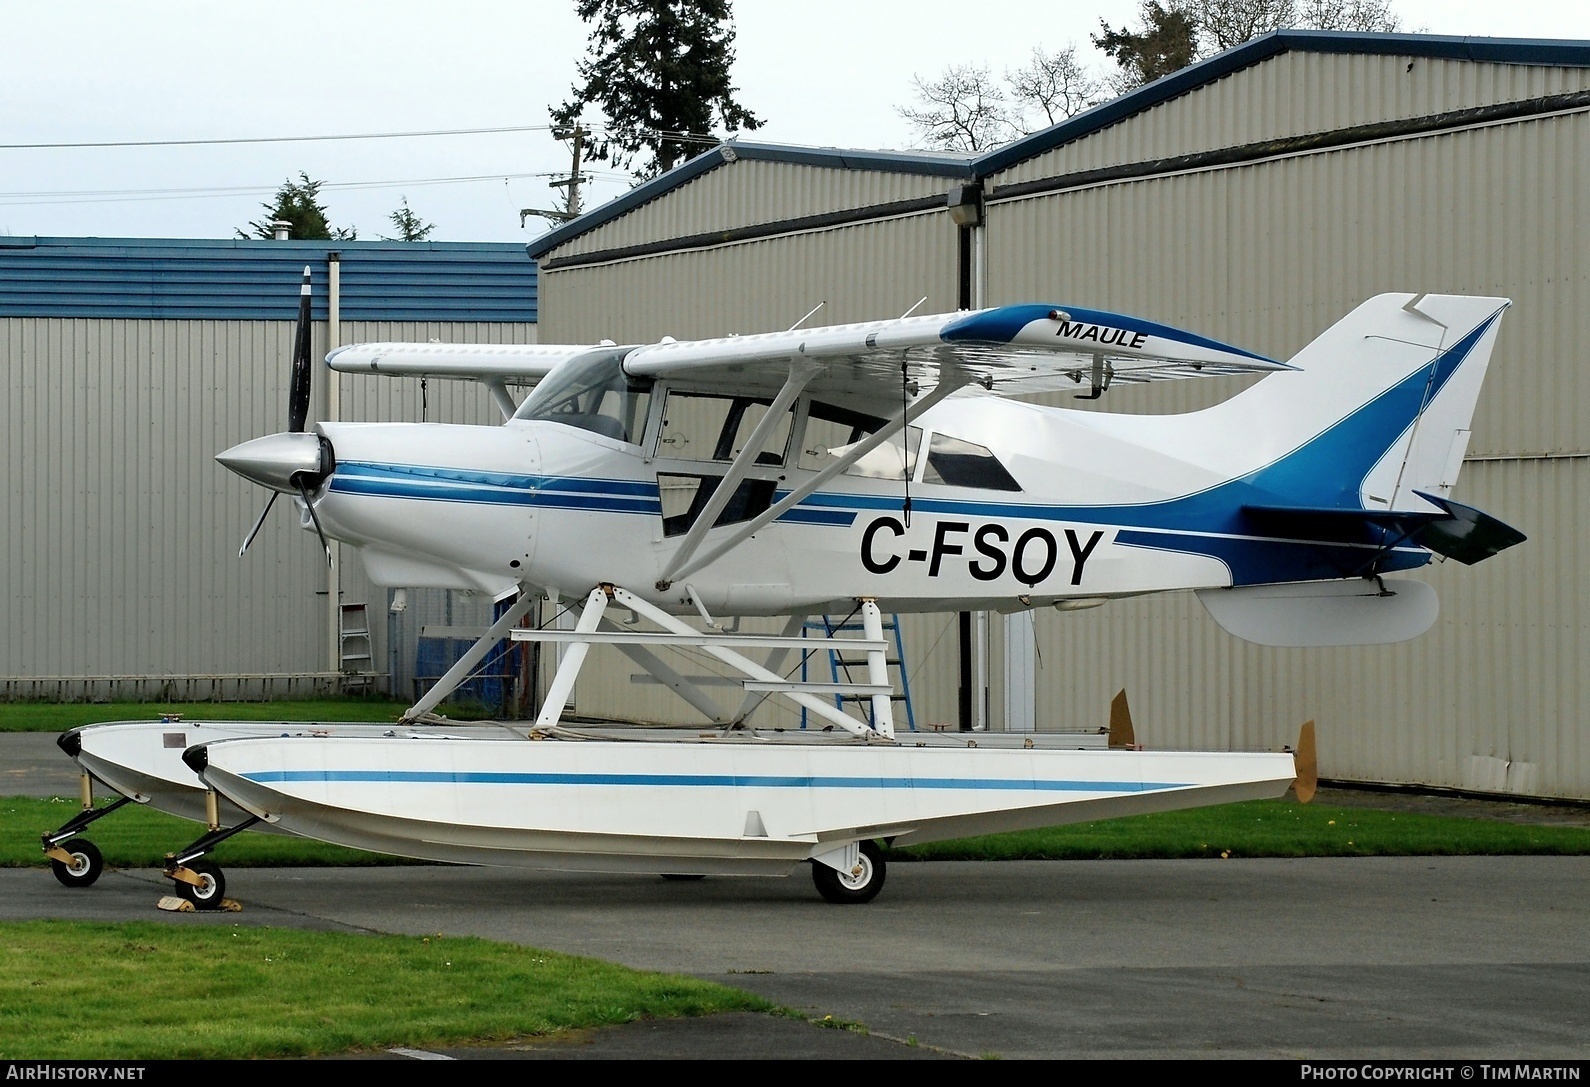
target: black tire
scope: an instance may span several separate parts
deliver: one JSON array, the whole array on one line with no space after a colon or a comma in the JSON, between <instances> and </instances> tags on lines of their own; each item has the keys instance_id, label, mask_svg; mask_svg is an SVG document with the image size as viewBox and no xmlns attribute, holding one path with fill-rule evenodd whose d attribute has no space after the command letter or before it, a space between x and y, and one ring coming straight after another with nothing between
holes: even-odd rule
<instances>
[{"instance_id":1,"label":"black tire","mask_svg":"<svg viewBox=\"0 0 1590 1087\"><path fill-rule=\"evenodd\" d=\"M203 885L199 886L180 880L176 881L177 892L200 910L212 910L221 908L225 893L225 879L220 867L206 860L196 860L185 866L201 878Z\"/></svg>"},{"instance_id":2,"label":"black tire","mask_svg":"<svg viewBox=\"0 0 1590 1087\"><path fill-rule=\"evenodd\" d=\"M73 857L71 865L52 858L51 867L56 879L64 886L73 888L90 886L98 879L103 870L103 860L100 852L90 840L73 837L59 846Z\"/></svg>"},{"instance_id":3,"label":"black tire","mask_svg":"<svg viewBox=\"0 0 1590 1087\"><path fill-rule=\"evenodd\" d=\"M812 873L815 886L825 900L834 904L862 904L872 901L882 889L886 876L886 864L882 851L874 841L866 840L859 844L861 874L854 877L839 872L819 862L812 861Z\"/></svg>"}]
</instances>

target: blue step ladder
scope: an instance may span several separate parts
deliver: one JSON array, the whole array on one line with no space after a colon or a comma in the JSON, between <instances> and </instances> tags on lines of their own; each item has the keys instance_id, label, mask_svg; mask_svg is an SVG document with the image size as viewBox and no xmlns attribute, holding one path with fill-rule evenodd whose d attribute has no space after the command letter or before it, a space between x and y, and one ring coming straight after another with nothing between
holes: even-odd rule
<instances>
[{"instance_id":1,"label":"blue step ladder","mask_svg":"<svg viewBox=\"0 0 1590 1087\"><path fill-rule=\"evenodd\" d=\"M892 675L897 672L896 693L890 696L893 703L905 703L907 730L916 731L914 710L904 658L903 641L897 614L889 614L883 619L882 627L886 641L892 634L893 652L885 661ZM812 657L825 651L829 659L831 682L865 683L867 679L867 661L864 653L846 654L838 648L814 649L801 653L801 682L811 681L808 673ZM865 635L864 624L858 619L843 622L825 614L821 620L810 620L803 624L802 637L809 632L825 638L832 638L841 632ZM858 701L867 705L868 724L876 728L869 695L834 695L835 706L843 711L847 708L845 703ZM808 728L807 711L803 708L801 712L801 729Z\"/></svg>"}]
</instances>

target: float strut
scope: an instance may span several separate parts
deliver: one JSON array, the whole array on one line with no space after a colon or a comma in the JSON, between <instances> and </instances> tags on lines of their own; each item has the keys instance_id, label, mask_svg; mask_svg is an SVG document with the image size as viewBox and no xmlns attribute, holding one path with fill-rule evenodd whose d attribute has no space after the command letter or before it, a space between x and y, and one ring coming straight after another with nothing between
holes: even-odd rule
<instances>
[{"instance_id":1,"label":"float strut","mask_svg":"<svg viewBox=\"0 0 1590 1087\"><path fill-rule=\"evenodd\" d=\"M134 800L130 797L124 796L104 808L95 809L91 808L81 812L53 833L46 833L41 836L46 850L77 833L92 823Z\"/></svg>"},{"instance_id":2,"label":"float strut","mask_svg":"<svg viewBox=\"0 0 1590 1087\"><path fill-rule=\"evenodd\" d=\"M168 875L177 867L183 867L210 852L222 842L262 821L259 816L252 816L233 827L215 829L198 839L187 848L177 853L166 855L166 871Z\"/></svg>"}]
</instances>

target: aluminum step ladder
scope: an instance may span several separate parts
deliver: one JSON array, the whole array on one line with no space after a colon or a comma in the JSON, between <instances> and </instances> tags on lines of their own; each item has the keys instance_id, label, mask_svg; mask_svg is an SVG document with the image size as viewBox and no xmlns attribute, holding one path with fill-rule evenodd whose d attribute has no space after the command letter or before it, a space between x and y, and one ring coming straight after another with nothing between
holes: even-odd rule
<instances>
[{"instance_id":1,"label":"aluminum step ladder","mask_svg":"<svg viewBox=\"0 0 1590 1087\"><path fill-rule=\"evenodd\" d=\"M344 603L339 606L338 631L339 664L343 677L338 686L339 693L366 693L373 689L375 681L372 640L366 603Z\"/></svg>"},{"instance_id":2,"label":"aluminum step ladder","mask_svg":"<svg viewBox=\"0 0 1590 1087\"><path fill-rule=\"evenodd\" d=\"M885 660L896 692L890 696L893 703L904 703L908 731L917 731L898 615L890 614L884 618L883 629L886 640L892 637L894 652ZM833 683L866 681L867 665L865 654L845 655L842 649L812 650L802 654L801 681L808 682L811 657L825 651L829 659L830 677ZM847 622L825 614L821 620L810 620L803 624L803 637L809 632L824 638L832 638L841 632L864 632L864 625L858 618ZM834 695L834 702L843 711L847 702L859 701L868 704L867 721L876 728L870 704L870 695ZM801 712L801 729L807 728L807 710Z\"/></svg>"}]
</instances>

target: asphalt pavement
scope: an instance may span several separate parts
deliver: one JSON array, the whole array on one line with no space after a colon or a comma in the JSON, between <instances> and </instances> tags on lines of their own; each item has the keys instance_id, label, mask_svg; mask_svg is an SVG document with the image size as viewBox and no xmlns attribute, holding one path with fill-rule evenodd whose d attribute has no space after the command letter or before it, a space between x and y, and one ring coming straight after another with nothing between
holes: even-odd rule
<instances>
[{"instance_id":1,"label":"asphalt pavement","mask_svg":"<svg viewBox=\"0 0 1590 1087\"><path fill-rule=\"evenodd\" d=\"M864 908L823 904L805 877L669 882L654 878L435 866L367 869L235 869L228 887L244 906L240 914L165 914L154 909L164 883L154 870L109 872L92 889L68 891L39 869L0 870L0 918L160 919L171 925L269 924L347 931L473 935L721 981L760 994L812 1020L863 1024L868 1033L816 1028L788 1018L751 1015L696 1023L631 1025L493 1054L520 1057L979 1057L1586 1058L1590 1049L1590 858L1503 857L1192 861L896 863L880 898Z\"/></svg>"}]
</instances>

